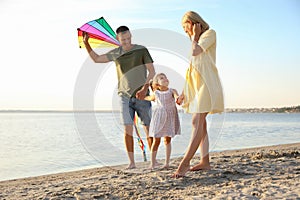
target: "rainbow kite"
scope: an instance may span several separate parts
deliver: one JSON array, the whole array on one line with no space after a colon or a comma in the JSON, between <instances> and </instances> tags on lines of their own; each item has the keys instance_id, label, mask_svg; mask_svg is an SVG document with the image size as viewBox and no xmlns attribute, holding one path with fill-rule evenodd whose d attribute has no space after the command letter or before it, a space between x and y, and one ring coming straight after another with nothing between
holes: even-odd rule
<instances>
[{"instance_id":1,"label":"rainbow kite","mask_svg":"<svg viewBox=\"0 0 300 200\"><path fill-rule=\"evenodd\" d=\"M135 130L135 131L138 137L138 139L137 137L138 143L143 153L144 162L145 161L147 161L146 155L145 146L143 142L139 132L140 132L138 126L138 118L136 114L134 117L134 124L133 122Z\"/></svg>"},{"instance_id":2,"label":"rainbow kite","mask_svg":"<svg viewBox=\"0 0 300 200\"><path fill-rule=\"evenodd\" d=\"M79 47L81 48L85 48L85 46L83 42L83 32L87 32L89 35L89 44L90 44L92 48L111 47L115 48L116 47L121 46L116 38L116 34L115 33L110 26L102 16L101 18L94 20L91 21L86 23L76 30L78 30L78 37Z\"/></svg>"}]
</instances>

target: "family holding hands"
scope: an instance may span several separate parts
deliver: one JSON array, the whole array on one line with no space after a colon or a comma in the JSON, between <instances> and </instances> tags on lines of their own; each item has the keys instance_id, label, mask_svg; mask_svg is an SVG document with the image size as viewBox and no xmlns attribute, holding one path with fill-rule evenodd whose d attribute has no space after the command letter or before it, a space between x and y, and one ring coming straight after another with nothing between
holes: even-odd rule
<instances>
[{"instance_id":1,"label":"family holding hands","mask_svg":"<svg viewBox=\"0 0 300 200\"><path fill-rule=\"evenodd\" d=\"M166 156L164 168L170 167L171 143L171 138L181 134L180 125L176 104L181 105L185 112L192 114L192 120L191 124L192 128L191 139L188 148L177 169L171 176L175 178L183 177L189 171L208 170L211 168L209 158L209 142L208 138L206 116L209 114L220 113L224 111L224 104L222 87L216 66L216 33L202 18L199 14L193 11L187 11L182 18L182 25L183 29L190 38L192 42L192 55L190 63L186 72L186 77L183 91L179 94L175 89L169 88L169 80L166 74L162 73L156 74L152 58L147 48L141 45L131 44L131 33L127 26L120 26L116 31L117 35L117 39L120 43L120 47L114 49L104 54L100 55L94 52L89 43L89 36L85 31L83 34L83 41L89 55L94 62L99 63L114 61L117 69L118 85L118 93L120 97L121 115L121 121L124 126L124 136L126 149L129 160L128 169L136 168L134 157L133 144L133 121L135 112L140 119L146 134L148 145L151 151L151 161L150 168L156 168L159 164L156 159L157 151L163 137L166 148ZM190 167L190 162L199 147L202 159L195 165ZM152 111L151 101L156 101L156 106ZM152 93L149 92L149 86L152 89Z\"/></svg>"}]
</instances>

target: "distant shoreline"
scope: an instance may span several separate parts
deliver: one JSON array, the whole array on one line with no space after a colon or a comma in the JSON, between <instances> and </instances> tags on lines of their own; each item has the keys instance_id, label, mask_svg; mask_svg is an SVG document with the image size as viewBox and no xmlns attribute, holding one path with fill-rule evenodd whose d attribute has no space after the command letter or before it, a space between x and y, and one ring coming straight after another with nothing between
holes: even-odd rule
<instances>
[{"instance_id":1,"label":"distant shoreline","mask_svg":"<svg viewBox=\"0 0 300 200\"><path fill-rule=\"evenodd\" d=\"M230 108L226 109L226 112L231 113L300 113L300 105L296 106L287 107L273 108Z\"/></svg>"},{"instance_id":2,"label":"distant shoreline","mask_svg":"<svg viewBox=\"0 0 300 200\"><path fill-rule=\"evenodd\" d=\"M77 111L69 110L0 110L0 113L111 113L118 112L120 111L108 110L94 110L96 111L90 110L92 111L88 110Z\"/></svg>"},{"instance_id":3,"label":"distant shoreline","mask_svg":"<svg viewBox=\"0 0 300 200\"><path fill-rule=\"evenodd\" d=\"M296 106L287 107L273 108L226 108L225 112L228 113L300 113L300 105ZM0 113L117 113L120 111L118 110L82 110L78 111L68 110L0 110Z\"/></svg>"}]
</instances>

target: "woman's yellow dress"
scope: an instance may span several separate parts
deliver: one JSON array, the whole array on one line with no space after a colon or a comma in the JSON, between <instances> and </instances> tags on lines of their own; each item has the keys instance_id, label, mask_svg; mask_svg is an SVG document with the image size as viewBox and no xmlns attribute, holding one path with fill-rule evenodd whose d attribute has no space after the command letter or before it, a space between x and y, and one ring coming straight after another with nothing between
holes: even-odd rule
<instances>
[{"instance_id":1,"label":"woman's yellow dress","mask_svg":"<svg viewBox=\"0 0 300 200\"><path fill-rule=\"evenodd\" d=\"M200 37L198 44L203 50L203 52L196 56L192 57L190 65L186 73L186 80L184 88L184 103L182 106L187 113L220 113L224 111L224 102L222 86L220 80L216 66L216 32L211 29L204 32Z\"/></svg>"}]
</instances>

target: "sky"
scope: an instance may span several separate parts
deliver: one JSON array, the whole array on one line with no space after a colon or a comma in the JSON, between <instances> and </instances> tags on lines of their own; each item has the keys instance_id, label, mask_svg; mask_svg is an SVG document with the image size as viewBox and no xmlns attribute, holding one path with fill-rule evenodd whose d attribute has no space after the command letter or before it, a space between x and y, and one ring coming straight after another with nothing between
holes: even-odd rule
<instances>
[{"instance_id":1,"label":"sky","mask_svg":"<svg viewBox=\"0 0 300 200\"><path fill-rule=\"evenodd\" d=\"M77 33L76 29L88 21L104 16L114 30L121 25L127 25L132 31L146 28L170 30L180 34L185 35L181 25L181 18L186 11L192 10L199 13L217 33L217 66L224 90L226 108L251 108L293 106L300 104L300 0L184 0L154 0L150 1L142 0L118 0L112 1L88 0L0 0L1 43L0 54L0 89L1 93L0 104L0 110L73 110L73 98L76 81L82 68L86 62L90 62L86 50L78 48ZM95 103L94 108L97 110L110 109L116 84L115 67L112 65L99 82L95 94ZM149 50L153 57L155 68L170 62L173 67L178 66L170 61L173 55L153 50ZM183 76L189 64L181 60L179 73ZM180 41L176 41L178 47L180 49ZM155 70L159 72L160 68Z\"/></svg>"}]
</instances>

